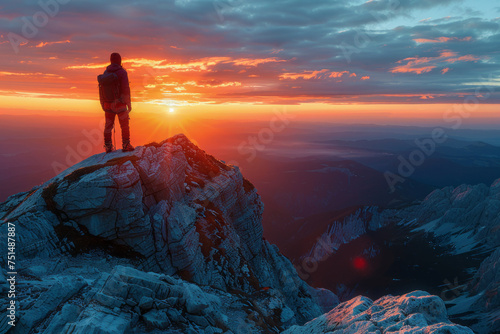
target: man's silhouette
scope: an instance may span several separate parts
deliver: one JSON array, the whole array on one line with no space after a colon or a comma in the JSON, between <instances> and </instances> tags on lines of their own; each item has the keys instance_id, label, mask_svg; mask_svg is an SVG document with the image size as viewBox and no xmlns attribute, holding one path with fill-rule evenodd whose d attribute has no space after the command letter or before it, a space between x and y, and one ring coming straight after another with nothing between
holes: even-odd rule
<instances>
[{"instance_id":1,"label":"man's silhouette","mask_svg":"<svg viewBox=\"0 0 500 334\"><path fill-rule=\"evenodd\" d=\"M134 147L130 143L129 114L132 110L131 103L130 90L127 72L121 65L121 57L119 53L112 53L110 57L111 64L107 67L103 75L103 77L112 73L116 74L117 80L115 76L110 76L115 79L116 96L113 100L103 98L104 94L100 84L100 95L102 108L105 112L106 123L104 130L104 146L106 153L113 152L112 133L115 117L117 114L122 132L122 147L124 152L133 151Z\"/></svg>"}]
</instances>

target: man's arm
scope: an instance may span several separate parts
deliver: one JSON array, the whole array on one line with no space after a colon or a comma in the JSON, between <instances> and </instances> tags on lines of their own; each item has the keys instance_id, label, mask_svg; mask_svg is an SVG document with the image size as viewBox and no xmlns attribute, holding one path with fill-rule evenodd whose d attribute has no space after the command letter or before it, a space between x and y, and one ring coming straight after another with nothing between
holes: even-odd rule
<instances>
[{"instance_id":1,"label":"man's arm","mask_svg":"<svg viewBox=\"0 0 500 334\"><path fill-rule=\"evenodd\" d=\"M121 90L122 98L125 104L127 104L129 111L133 110L132 109L131 104L131 97L128 75L126 71L127 70L123 70L123 74L121 77Z\"/></svg>"}]
</instances>

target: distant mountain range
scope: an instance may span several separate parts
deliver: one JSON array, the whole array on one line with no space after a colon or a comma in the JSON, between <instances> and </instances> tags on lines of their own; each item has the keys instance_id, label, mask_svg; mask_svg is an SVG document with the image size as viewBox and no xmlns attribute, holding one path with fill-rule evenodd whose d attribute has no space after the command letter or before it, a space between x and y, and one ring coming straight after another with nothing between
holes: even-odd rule
<instances>
[{"instance_id":1,"label":"distant mountain range","mask_svg":"<svg viewBox=\"0 0 500 334\"><path fill-rule=\"evenodd\" d=\"M500 159L500 148L483 142L469 142L452 139L448 139L443 143L437 144L430 155L426 154L423 164L416 167L410 178L422 183L438 187L468 183L472 184L481 183L490 183L499 177ZM398 174L398 168L401 163L400 157L408 160L413 151L420 151L414 140L384 139L382 140L330 141L326 142L327 146L331 145L333 150L340 148L377 153L371 156L367 154L352 159L383 172L388 171ZM422 137L415 140L423 141Z\"/></svg>"}]
</instances>

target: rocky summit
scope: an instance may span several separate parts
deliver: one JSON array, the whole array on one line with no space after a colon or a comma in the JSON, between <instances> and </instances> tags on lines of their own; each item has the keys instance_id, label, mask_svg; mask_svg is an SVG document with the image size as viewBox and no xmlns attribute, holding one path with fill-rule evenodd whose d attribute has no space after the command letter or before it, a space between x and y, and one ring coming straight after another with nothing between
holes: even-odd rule
<instances>
[{"instance_id":1,"label":"rocky summit","mask_svg":"<svg viewBox=\"0 0 500 334\"><path fill-rule=\"evenodd\" d=\"M0 232L1 240L7 240L8 226L15 226L16 240L16 299L15 326L9 325L9 317L0 318L0 333L82 333L278 333L286 330L290 333L373 333L399 330L408 333L466 333L473 331L449 322L441 299L419 292L399 297L386 297L374 302L362 297L340 304L337 297L328 290L312 288L299 278L291 262L263 237L261 219L264 207L254 185L244 178L237 167L228 165L207 154L181 134L161 142L149 144L126 154L120 151L92 156L30 191L12 196L0 206L3 227ZM1 288L2 305L7 305L7 291L10 287L4 284ZM0 254L3 269L7 267L7 252L5 248Z\"/></svg>"}]
</instances>

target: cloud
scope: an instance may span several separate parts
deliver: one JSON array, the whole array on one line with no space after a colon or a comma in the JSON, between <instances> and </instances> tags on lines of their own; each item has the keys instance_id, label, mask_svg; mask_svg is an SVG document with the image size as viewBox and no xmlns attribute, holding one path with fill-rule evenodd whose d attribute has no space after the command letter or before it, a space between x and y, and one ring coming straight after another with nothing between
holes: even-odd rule
<instances>
[{"instance_id":1,"label":"cloud","mask_svg":"<svg viewBox=\"0 0 500 334\"><path fill-rule=\"evenodd\" d=\"M45 42L41 42L34 47L40 48L43 47L50 45L57 44L70 43L70 40L66 40L64 41Z\"/></svg>"},{"instance_id":2,"label":"cloud","mask_svg":"<svg viewBox=\"0 0 500 334\"><path fill-rule=\"evenodd\" d=\"M413 73L420 74L429 72L433 70L437 66L430 66L414 67L410 67L412 66L407 64L407 65L402 66L398 66L392 69L391 72L394 73Z\"/></svg>"},{"instance_id":3,"label":"cloud","mask_svg":"<svg viewBox=\"0 0 500 334\"><path fill-rule=\"evenodd\" d=\"M471 55L464 55L466 56L461 56L459 57L446 59L446 62L453 63L459 61L476 61L487 58L485 57L478 57Z\"/></svg>"},{"instance_id":4,"label":"cloud","mask_svg":"<svg viewBox=\"0 0 500 334\"><path fill-rule=\"evenodd\" d=\"M419 43L444 43L452 41L470 41L471 39L471 37L470 36L461 39L456 37L440 37L432 39L418 38L413 40L416 42Z\"/></svg>"},{"instance_id":5,"label":"cloud","mask_svg":"<svg viewBox=\"0 0 500 334\"><path fill-rule=\"evenodd\" d=\"M7 76L28 77L37 77L41 79L44 78L52 78L65 79L65 78L59 75L50 73L45 73L37 72L33 73L21 72L16 72L0 71L0 76Z\"/></svg>"},{"instance_id":6,"label":"cloud","mask_svg":"<svg viewBox=\"0 0 500 334\"><path fill-rule=\"evenodd\" d=\"M159 60L142 58L123 59L122 63L133 68L142 67L149 67L155 69L167 69L180 72L193 71L207 71L220 64L231 64L235 66L251 67L255 67L261 64L272 63L287 62L283 59L278 59L274 57L270 58L259 58L255 59L247 58L241 58L233 59L230 57L209 57L185 62L174 63L170 62L166 59ZM109 63L89 63L91 64L73 65L66 67L66 69L88 69L105 68Z\"/></svg>"},{"instance_id":7,"label":"cloud","mask_svg":"<svg viewBox=\"0 0 500 334\"><path fill-rule=\"evenodd\" d=\"M332 78L341 78L345 75L349 77L356 77L356 73L351 73L348 71L331 71L327 69L321 69L323 70L309 71L305 71L301 73L284 73L279 76L280 80L296 80L300 79L307 80L318 80Z\"/></svg>"},{"instance_id":8,"label":"cloud","mask_svg":"<svg viewBox=\"0 0 500 334\"><path fill-rule=\"evenodd\" d=\"M21 35L25 18L32 22L34 13L41 10L37 0L6 1L0 15L0 50L4 75L0 75L0 91L31 91L42 94L64 94L76 98L95 98L95 78L108 64L109 54L115 50L121 53L133 87L135 101L159 101L163 98L186 100L194 102L251 101L257 103L334 101L422 101L421 96L434 96L424 101L453 101L459 98L456 92L473 92L478 76L496 73L500 61L497 46L500 42L500 22L453 11L454 1L426 0L380 0L353 2L334 0L318 0L312 3L299 0L256 1L230 1L220 8L214 8L212 1L162 1L144 0L139 3L110 0L71 1L61 6L59 12L24 45L20 45L18 54L14 53L6 34L12 32ZM42 79L42 73L54 74L44 77L44 85L35 85L33 78ZM435 16L444 10L456 16L443 17ZM411 17L416 13L427 18L419 22ZM30 78L26 73L37 74ZM348 60L345 52L351 52Z\"/></svg>"},{"instance_id":9,"label":"cloud","mask_svg":"<svg viewBox=\"0 0 500 334\"><path fill-rule=\"evenodd\" d=\"M350 76L348 77L352 77L349 73L349 71L334 72L332 71L329 76L329 78L340 78L344 75L348 75ZM353 74L355 74L354 72Z\"/></svg>"},{"instance_id":10,"label":"cloud","mask_svg":"<svg viewBox=\"0 0 500 334\"><path fill-rule=\"evenodd\" d=\"M439 56L435 57L412 57L406 58L397 62L398 63L404 63L406 60L406 64L393 67L390 71L392 73L412 73L421 74L430 72L441 64L444 63L467 62L478 61L484 58L478 57L471 55L457 56L457 53L452 51L446 50L441 51ZM443 74L449 71L449 68L445 68L442 73Z\"/></svg>"},{"instance_id":11,"label":"cloud","mask_svg":"<svg viewBox=\"0 0 500 334\"><path fill-rule=\"evenodd\" d=\"M418 9L425 9L444 5L449 4L453 2L453 0L400 0L396 1L386 0L373 0L367 1L364 5L368 8L373 10L396 9L400 8L405 10Z\"/></svg>"}]
</instances>

